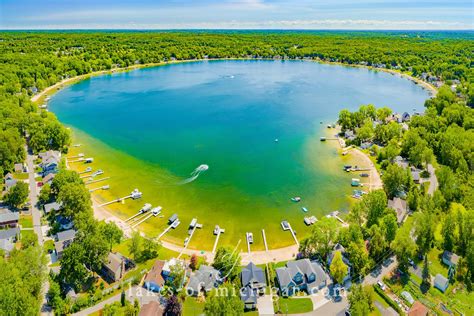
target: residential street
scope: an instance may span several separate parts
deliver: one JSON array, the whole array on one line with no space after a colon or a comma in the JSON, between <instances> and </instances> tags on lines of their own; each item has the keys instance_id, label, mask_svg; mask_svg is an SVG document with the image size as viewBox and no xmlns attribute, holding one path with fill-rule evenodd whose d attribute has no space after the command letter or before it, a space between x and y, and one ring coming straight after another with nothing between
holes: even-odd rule
<instances>
[{"instance_id":1,"label":"residential street","mask_svg":"<svg viewBox=\"0 0 474 316\"><path fill-rule=\"evenodd\" d=\"M38 238L39 245L43 247L43 235L41 229L41 213L37 206L38 199L37 196L37 189L36 185L35 176L34 159L37 157L28 152L27 157L27 163L29 179L29 200L31 204L31 210L34 230Z\"/></svg>"},{"instance_id":2,"label":"residential street","mask_svg":"<svg viewBox=\"0 0 474 316\"><path fill-rule=\"evenodd\" d=\"M430 184L428 189L428 193L429 195L433 195L435 191L438 187L438 181L435 172L435 168L430 164L428 164L427 169L430 174L430 176L429 180Z\"/></svg>"},{"instance_id":3,"label":"residential street","mask_svg":"<svg viewBox=\"0 0 474 316\"><path fill-rule=\"evenodd\" d=\"M38 195L36 183L35 178L35 170L34 161L36 157L27 150L27 158L26 160L28 169L29 181L29 199L31 206L31 211L33 223L33 229L37 236L39 245L43 247L44 242L43 238L43 234L41 228L41 211L39 210L37 205L38 201ZM41 310L41 315L53 315L51 308L47 304L46 295L49 289L49 283L47 280L43 285L43 298Z\"/></svg>"}]
</instances>

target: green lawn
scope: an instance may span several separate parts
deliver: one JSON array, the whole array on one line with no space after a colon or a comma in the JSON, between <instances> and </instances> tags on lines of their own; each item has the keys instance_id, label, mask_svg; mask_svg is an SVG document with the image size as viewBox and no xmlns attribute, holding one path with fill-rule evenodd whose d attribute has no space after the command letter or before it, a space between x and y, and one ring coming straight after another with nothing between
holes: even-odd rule
<instances>
[{"instance_id":1,"label":"green lawn","mask_svg":"<svg viewBox=\"0 0 474 316\"><path fill-rule=\"evenodd\" d=\"M288 314L305 313L309 312L313 310L313 306L312 302L310 298L282 298L280 297L278 301L274 303L278 307L279 305L280 311L284 314ZM279 309L275 308L275 312L279 311L277 310Z\"/></svg>"},{"instance_id":2,"label":"green lawn","mask_svg":"<svg viewBox=\"0 0 474 316\"><path fill-rule=\"evenodd\" d=\"M32 216L30 215L22 215L20 216L19 225L23 228L31 228L33 227Z\"/></svg>"},{"instance_id":3,"label":"green lawn","mask_svg":"<svg viewBox=\"0 0 474 316\"><path fill-rule=\"evenodd\" d=\"M28 173L15 173L14 176L15 179L20 180L24 180L28 179L29 175Z\"/></svg>"},{"instance_id":4,"label":"green lawn","mask_svg":"<svg viewBox=\"0 0 474 316\"><path fill-rule=\"evenodd\" d=\"M201 315L203 314L204 306L204 302L200 302L195 298L191 297L187 297L182 307L183 307L183 315Z\"/></svg>"},{"instance_id":5,"label":"green lawn","mask_svg":"<svg viewBox=\"0 0 474 316\"><path fill-rule=\"evenodd\" d=\"M443 251L440 250L436 248L434 248L429 251L428 255L429 265L429 270L431 275L435 276L439 273L446 277L448 276L448 268L441 262L440 257Z\"/></svg>"}]
</instances>

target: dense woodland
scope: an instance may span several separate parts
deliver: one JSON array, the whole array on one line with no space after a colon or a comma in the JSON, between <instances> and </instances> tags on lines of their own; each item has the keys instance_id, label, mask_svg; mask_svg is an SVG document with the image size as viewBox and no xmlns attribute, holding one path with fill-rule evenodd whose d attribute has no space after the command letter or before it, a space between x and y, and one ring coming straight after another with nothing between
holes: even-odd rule
<instances>
[{"instance_id":1,"label":"dense woodland","mask_svg":"<svg viewBox=\"0 0 474 316\"><path fill-rule=\"evenodd\" d=\"M49 148L66 152L71 136L50 112L40 110L30 100L31 96L63 79L97 71L172 60L208 58L306 58L392 69L418 77L428 74L446 83L458 82L455 92L447 85L441 88L437 97L427 101L425 114L413 118L406 133L390 122L373 128L373 120L388 117L389 110L366 106L356 113L342 112L339 121L344 129L354 129L358 134L358 142L370 140L379 143L378 161L384 172L384 190L371 192L351 210L349 217L352 224L349 228L338 231L334 222L324 219L318 222L312 236L302 242L302 255L326 258L336 241L342 242L350 255L356 275L362 275L388 252L395 251L404 270L409 256L426 253L433 246L457 252L463 259L457 278L470 288L474 277L474 215L474 177L474 114L474 89L473 60L474 42L469 32L458 38L435 33L364 33L235 32L120 32L0 32L0 171L2 175L12 170L13 164L24 160L26 140L35 153ZM121 240L119 229L93 220L89 194L76 173L61 171L51 185L43 189L39 200L45 202L55 199L63 203L65 215L72 216L79 231L77 241L65 251L59 280L52 279L50 296L57 313L67 313L70 309L60 292L59 283L64 280L79 290L99 268L111 245ZM44 279L43 260L32 241L6 260L0 257L0 269L9 281L0 283L0 314L39 310L39 284ZM427 194L425 188L412 185L411 177L392 162L397 155L408 158L411 164L423 168L432 163L437 165L436 173L440 186L433 195ZM386 209L387 199L401 191L406 192L410 209L416 212L416 243L403 228L398 228L394 214ZM132 252L138 258L150 251L156 251L156 245L150 245L136 237L136 244L144 244ZM442 221L442 241L435 245L434 232L436 224ZM21 290L22 306L11 295ZM370 252L366 253L364 241L371 240ZM343 275L336 265L333 273Z\"/></svg>"}]
</instances>

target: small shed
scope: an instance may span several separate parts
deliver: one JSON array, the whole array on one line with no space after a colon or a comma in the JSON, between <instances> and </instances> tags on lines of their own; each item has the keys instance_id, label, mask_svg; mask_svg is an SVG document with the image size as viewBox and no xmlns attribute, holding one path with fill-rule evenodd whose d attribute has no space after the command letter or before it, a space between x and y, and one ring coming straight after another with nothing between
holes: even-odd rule
<instances>
[{"instance_id":1,"label":"small shed","mask_svg":"<svg viewBox=\"0 0 474 316\"><path fill-rule=\"evenodd\" d=\"M442 275L441 274L437 274L434 280L434 286L444 293L448 287L449 285L449 280Z\"/></svg>"},{"instance_id":2,"label":"small shed","mask_svg":"<svg viewBox=\"0 0 474 316\"><path fill-rule=\"evenodd\" d=\"M403 291L402 290L401 295L410 305L413 305L415 301L414 300L412 296L409 292L405 291Z\"/></svg>"},{"instance_id":3,"label":"small shed","mask_svg":"<svg viewBox=\"0 0 474 316\"><path fill-rule=\"evenodd\" d=\"M456 254L448 251L444 251L443 254L442 259L443 263L450 267L456 267L459 261L459 256Z\"/></svg>"}]
</instances>

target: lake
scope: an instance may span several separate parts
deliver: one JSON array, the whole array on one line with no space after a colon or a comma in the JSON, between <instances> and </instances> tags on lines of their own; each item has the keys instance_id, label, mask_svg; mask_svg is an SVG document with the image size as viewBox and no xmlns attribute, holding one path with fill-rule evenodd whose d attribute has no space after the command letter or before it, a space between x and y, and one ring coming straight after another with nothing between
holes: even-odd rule
<instances>
[{"instance_id":1,"label":"lake","mask_svg":"<svg viewBox=\"0 0 474 316\"><path fill-rule=\"evenodd\" d=\"M348 210L351 198L350 175L343 172L341 167L351 159L340 157L336 141L319 142L320 136L330 136L332 130L325 125L335 122L341 109L355 110L362 104L391 107L396 112L422 111L424 102L429 96L428 92L412 82L390 74L366 69L299 61L232 61L228 60L181 63L94 77L69 86L55 94L49 102L49 107L61 121L72 128L75 142L82 143L81 147L72 148L72 154L82 152L95 158L92 168L104 170L104 175L112 178L89 188L110 184L110 191L95 191L95 198L102 202L126 195L135 187L144 193L141 200L111 205L109 210L123 219L137 212L144 203L163 206L164 218L154 217L138 227L150 236L157 236L166 226L166 219L174 213L179 215L182 224L163 238L182 245L192 218L203 224L202 230L196 232L189 247L210 250L214 241L212 231L216 223L227 230L221 239L224 244L234 244L240 239L245 240L245 231L253 232L255 241L254 249L263 249L261 230L265 229L270 248L292 244L291 234L280 229L280 221L288 220L302 238L311 231L303 223L303 216L313 215L320 217L334 210ZM302 202L294 203L289 198L300 195ZM85 165L74 163L73 168L80 171ZM310 210L304 214L301 207Z\"/></svg>"}]
</instances>

